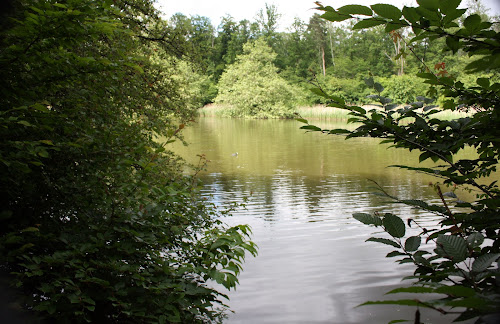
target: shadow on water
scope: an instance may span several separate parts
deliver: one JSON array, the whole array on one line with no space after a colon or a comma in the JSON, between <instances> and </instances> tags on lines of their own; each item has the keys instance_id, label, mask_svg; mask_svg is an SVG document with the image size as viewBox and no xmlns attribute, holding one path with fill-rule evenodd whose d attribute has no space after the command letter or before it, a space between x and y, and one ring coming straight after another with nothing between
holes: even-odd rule
<instances>
[{"instance_id":1,"label":"shadow on water","mask_svg":"<svg viewBox=\"0 0 500 324\"><path fill-rule=\"evenodd\" d=\"M392 212L405 218L412 217L428 227L438 223L435 217L401 205L388 204L386 199L372 194L375 185L369 179L376 181L392 194L400 197L436 201L437 197L428 183L436 180L419 174L386 167L392 164L417 165L418 154L407 154L379 145L376 139L357 139L346 141L341 137L327 136L317 133L306 133L299 129L300 123L292 121L216 119L203 118L193 127L186 130L186 140L192 144L188 147L174 146L173 150L194 163L196 154L205 154L211 162L207 171L203 176L204 185L203 193L218 205L245 201L246 207L237 210L223 221L231 225L250 224L253 231L253 241L259 245L259 257L247 259L237 289L228 293L230 300L227 304L236 312L228 317L227 323L383 323L395 319L412 319L415 310L411 308L388 306L356 306L368 300L378 300L387 298L384 293L399 286L401 278L412 273L412 266L400 266L384 256L393 249L387 246L364 241L375 233L384 236L377 229L362 225L350 216L357 212ZM451 322L452 318L445 318L435 312L421 310L423 320L427 323Z\"/></svg>"}]
</instances>

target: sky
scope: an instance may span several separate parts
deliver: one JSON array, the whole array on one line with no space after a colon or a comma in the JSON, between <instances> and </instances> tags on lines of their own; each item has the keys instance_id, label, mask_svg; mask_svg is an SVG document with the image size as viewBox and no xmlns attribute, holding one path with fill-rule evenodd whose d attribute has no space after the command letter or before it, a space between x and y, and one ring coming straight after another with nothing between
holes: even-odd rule
<instances>
[{"instance_id":1,"label":"sky","mask_svg":"<svg viewBox=\"0 0 500 324\"><path fill-rule=\"evenodd\" d=\"M298 17L307 22L315 12L321 13L313 9L315 0L157 0L157 5L164 13L167 18L178 12L182 13L187 16L192 16L197 15L209 17L213 25L217 28L223 16L230 15L237 21L245 19L253 21L257 13L261 8L265 8L266 3L275 5L282 16L279 22L279 30L283 31L292 24L294 17ZM327 0L321 0L323 5L330 5L335 8L348 4L354 4L369 5L377 3L389 3L401 8L404 5L414 5L415 0ZM492 9L488 14L500 14L500 0L482 0L482 3L487 7Z\"/></svg>"}]
</instances>

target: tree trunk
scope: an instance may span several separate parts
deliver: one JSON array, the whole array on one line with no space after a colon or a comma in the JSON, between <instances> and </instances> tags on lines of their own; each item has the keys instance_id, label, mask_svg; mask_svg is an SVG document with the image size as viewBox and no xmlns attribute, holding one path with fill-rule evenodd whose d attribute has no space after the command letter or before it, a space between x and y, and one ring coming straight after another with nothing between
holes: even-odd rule
<instances>
[{"instance_id":1,"label":"tree trunk","mask_svg":"<svg viewBox=\"0 0 500 324\"><path fill-rule=\"evenodd\" d=\"M326 76L326 70L325 55L325 51L323 45L321 48L322 66L323 76Z\"/></svg>"}]
</instances>

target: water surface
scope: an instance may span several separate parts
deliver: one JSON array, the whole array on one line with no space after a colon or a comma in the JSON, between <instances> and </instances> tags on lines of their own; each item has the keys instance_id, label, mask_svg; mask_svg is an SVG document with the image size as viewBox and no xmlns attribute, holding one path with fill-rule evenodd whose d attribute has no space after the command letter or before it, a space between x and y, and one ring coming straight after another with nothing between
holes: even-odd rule
<instances>
[{"instance_id":1,"label":"water surface","mask_svg":"<svg viewBox=\"0 0 500 324\"><path fill-rule=\"evenodd\" d=\"M234 312L227 318L226 323L384 323L396 319L412 319L415 309L407 307L383 306L356 306L368 300L388 299L384 293L401 285L401 278L412 273L413 267L397 265L394 260L385 258L391 247L364 241L372 235L384 237L380 230L366 226L353 219L351 215L356 212L393 212L404 218L414 218L427 228L437 223L436 217L399 205L388 204L386 199L372 194L375 190L373 180L389 192L402 198L422 199L437 202L438 198L428 183L436 179L386 166L394 164L418 165L418 155L380 145L376 139L354 139L346 141L341 137L306 132L299 129L301 124L295 121L271 120L248 120L203 118L184 132L189 146L174 145L174 150L191 162L196 162L198 154L205 154L210 161L207 172L202 175L205 184L204 191L219 206L234 201L246 203L246 209L242 207L224 221L230 225L250 224L254 234L252 239L260 247L257 258L247 257L237 290L228 292L230 299L227 303ZM453 319L431 311L421 310L427 323L448 323ZM336 128L344 125L324 124L320 126Z\"/></svg>"}]
</instances>

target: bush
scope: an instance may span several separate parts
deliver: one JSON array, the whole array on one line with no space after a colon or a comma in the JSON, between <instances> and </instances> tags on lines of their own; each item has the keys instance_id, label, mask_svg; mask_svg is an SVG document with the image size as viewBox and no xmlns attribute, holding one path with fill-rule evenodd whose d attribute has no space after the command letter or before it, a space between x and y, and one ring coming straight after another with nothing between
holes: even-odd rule
<instances>
[{"instance_id":1,"label":"bush","mask_svg":"<svg viewBox=\"0 0 500 324\"><path fill-rule=\"evenodd\" d=\"M47 1L27 0L18 2L0 32L0 138L0 175L2 182L0 189L0 270L17 289L14 305L50 323L83 322L137 323L200 322L217 318L220 314L216 307L224 295L205 284L211 279L229 288L234 287L245 251L255 252L254 244L246 241L249 229L244 226L228 228L216 219L225 214L208 205L199 196L197 178L183 175L184 164L167 149L196 111L182 76L184 68L173 54L184 46L179 40L164 38L169 27L159 19L150 1L97 1L93 0ZM154 139L165 138L163 144Z\"/></svg>"},{"instance_id":2,"label":"bush","mask_svg":"<svg viewBox=\"0 0 500 324\"><path fill-rule=\"evenodd\" d=\"M257 118L274 118L279 117L288 118L293 116L293 110L298 101L297 93L300 91L286 82L278 73L277 69L273 63L276 55L268 45L264 39L260 38L255 41L251 41L244 45L244 53L238 56L235 63L229 66L220 78L218 86L219 91L215 101L216 104L227 105L233 107L237 117L247 116Z\"/></svg>"},{"instance_id":3,"label":"bush","mask_svg":"<svg viewBox=\"0 0 500 324\"><path fill-rule=\"evenodd\" d=\"M415 76L405 75L398 76L394 75L389 78L382 78L380 82L385 88L381 95L392 99L392 102L402 104L407 104L418 101L416 97L426 93L427 88L421 79Z\"/></svg>"}]
</instances>

